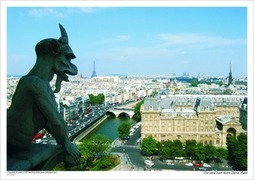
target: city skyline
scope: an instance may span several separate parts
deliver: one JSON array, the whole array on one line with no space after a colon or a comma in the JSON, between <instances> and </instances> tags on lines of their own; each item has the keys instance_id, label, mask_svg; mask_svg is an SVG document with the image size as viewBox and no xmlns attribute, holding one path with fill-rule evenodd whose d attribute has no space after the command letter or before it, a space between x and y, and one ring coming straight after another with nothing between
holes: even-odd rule
<instances>
[{"instance_id":1,"label":"city skyline","mask_svg":"<svg viewBox=\"0 0 254 180\"><path fill-rule=\"evenodd\" d=\"M89 7L64 8L54 7L9 7L7 11L7 75L24 75L31 69L35 62L36 58L34 50L36 43L45 38L59 38L60 34L58 26L59 23L65 27L69 36L70 45L77 57L73 61L79 69L79 74L90 77L93 69L93 62L96 61L96 71L98 76L112 74L135 75L164 75L181 74L186 71L191 75L196 76L199 74L210 76L228 76L230 62L231 63L233 76L247 76L247 8L243 7L102 7L91 8ZM19 33L15 32L19 28Z\"/></svg>"},{"instance_id":2,"label":"city skyline","mask_svg":"<svg viewBox=\"0 0 254 180\"><path fill-rule=\"evenodd\" d=\"M96 75L101 76L113 74L144 76L169 76L175 74L180 75L184 73L195 76L199 74L208 77L228 77L231 63L233 79L237 77L248 77L248 88L245 95L253 100L253 3L247 0L239 1L209 1L207 5L202 1L197 2L177 1L177 5L168 5L172 2L154 1L154 8L151 1L135 3L139 1L126 2L122 5L116 1L108 3L101 1L25 1L1 1L1 23L1 91L2 97L1 116L3 120L1 126L6 127L6 95L10 89L14 92L14 85L18 82L17 78L13 78L12 85L8 86L9 79L5 80L6 75L26 75L36 62L35 45L41 40L47 38L60 38L60 32L58 24L62 24L68 33L70 45L77 57L73 62L78 68L83 77L91 77L93 70L93 62L96 62ZM102 85L93 79L83 78L76 76L67 83L63 83L62 90L66 86L66 91L60 97L72 96L76 97L83 96L87 89L94 88L94 92L99 89L110 91L110 83ZM127 171L120 175L111 170L109 174L111 178L116 179L127 177L135 179L139 177L162 179L168 177L167 171L155 171L143 174ZM133 92L138 86L144 93L149 85L144 84L145 78L140 78L142 83L130 81L125 84L117 83L120 88L113 91L127 89L133 84ZM170 171L170 177L176 178L195 177L192 171ZM253 141L248 137L248 170L253 168ZM234 172L230 174L199 174L198 178L225 178L236 176ZM91 177L104 178L104 173L85 172L79 171L77 177ZM253 122L248 120L248 136L253 138ZM2 144L6 144L6 128L2 128ZM51 175L56 178L65 178L64 174L58 172ZM238 174L237 176L245 176L250 177L254 174L249 170L246 174ZM6 170L3 165L2 176L7 177ZM6 157L6 152L4 147L0 155ZM251 111L253 105L250 99L248 106ZM253 119L253 113L248 113L248 119ZM26 178L31 176L35 174L25 174ZM68 92L73 89L74 96ZM39 175L48 177L49 173ZM1 158L4 164L7 158ZM117 98L122 99L120 92ZM75 79L81 80L73 83ZM113 7L103 7L109 5ZM76 173L72 173L74 178ZM15 174L19 176L24 174ZM214 86L210 85L205 88Z\"/></svg>"}]
</instances>

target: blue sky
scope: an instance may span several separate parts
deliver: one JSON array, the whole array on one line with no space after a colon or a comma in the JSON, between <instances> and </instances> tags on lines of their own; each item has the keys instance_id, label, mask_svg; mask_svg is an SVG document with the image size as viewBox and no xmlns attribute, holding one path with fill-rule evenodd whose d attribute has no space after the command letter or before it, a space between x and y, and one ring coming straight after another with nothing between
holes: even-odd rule
<instances>
[{"instance_id":1,"label":"blue sky","mask_svg":"<svg viewBox=\"0 0 254 180\"><path fill-rule=\"evenodd\" d=\"M91 76L93 68L93 61L96 61L96 69L97 75L117 74L134 75L171 75L174 73L180 74L187 72L197 77L198 73L207 76L228 76L230 62L232 66L233 76L247 76L247 7L101 7L83 7L68 8L50 7L46 8L42 7L7 7L7 75L24 75L31 69L35 62L36 58L34 50L36 43L45 38L59 38L60 32L58 25L59 23L63 25L67 31L69 38L69 43L77 57L73 62L78 66L79 73L85 76Z\"/></svg>"}]
</instances>

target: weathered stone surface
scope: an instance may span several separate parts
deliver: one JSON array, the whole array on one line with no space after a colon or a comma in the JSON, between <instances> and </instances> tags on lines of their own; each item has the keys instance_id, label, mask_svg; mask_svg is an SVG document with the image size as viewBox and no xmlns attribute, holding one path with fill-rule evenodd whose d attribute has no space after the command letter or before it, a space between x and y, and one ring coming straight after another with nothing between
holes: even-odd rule
<instances>
[{"instance_id":1,"label":"weathered stone surface","mask_svg":"<svg viewBox=\"0 0 254 180\"><path fill-rule=\"evenodd\" d=\"M18 168L31 169L45 160L50 157L57 147L53 147L46 145L33 146L32 141L34 135L43 129L46 129L56 140L59 145L60 145L67 155L71 156L72 162L71 164L76 165L80 163L80 154L76 146L72 144L68 136L68 132L65 121L62 116L58 111L58 109L54 94L60 91L62 81L68 81L68 75L76 75L78 72L77 67L70 61L76 57L70 47L67 34L64 28L60 24L61 37L58 39L51 38L42 40L36 45L35 49L37 57L35 64L28 74L21 78L14 93L11 106L7 111L7 145L8 169ZM56 74L57 76L54 93L49 83L53 78Z\"/></svg>"},{"instance_id":2,"label":"weathered stone surface","mask_svg":"<svg viewBox=\"0 0 254 180\"><path fill-rule=\"evenodd\" d=\"M58 155L58 152L60 152L62 148L59 146L54 145L36 144L32 144L29 150L13 153L8 153L7 166L7 170L10 171L17 171L32 170L45 161L46 161L52 157ZM56 164L60 162L55 162Z\"/></svg>"}]
</instances>

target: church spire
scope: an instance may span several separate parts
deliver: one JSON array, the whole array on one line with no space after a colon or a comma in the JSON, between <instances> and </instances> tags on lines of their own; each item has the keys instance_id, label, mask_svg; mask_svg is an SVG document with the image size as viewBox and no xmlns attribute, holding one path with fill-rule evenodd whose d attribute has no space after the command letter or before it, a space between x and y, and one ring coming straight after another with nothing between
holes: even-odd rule
<instances>
[{"instance_id":1,"label":"church spire","mask_svg":"<svg viewBox=\"0 0 254 180\"><path fill-rule=\"evenodd\" d=\"M233 84L233 80L231 68L231 61L230 64L230 70L228 80L228 86L232 84Z\"/></svg>"}]
</instances>

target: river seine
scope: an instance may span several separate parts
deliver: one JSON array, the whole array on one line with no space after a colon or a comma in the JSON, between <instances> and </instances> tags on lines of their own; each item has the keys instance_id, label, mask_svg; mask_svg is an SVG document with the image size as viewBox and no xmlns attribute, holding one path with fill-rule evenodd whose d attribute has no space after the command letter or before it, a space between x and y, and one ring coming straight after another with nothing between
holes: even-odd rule
<instances>
[{"instance_id":1,"label":"river seine","mask_svg":"<svg viewBox=\"0 0 254 180\"><path fill-rule=\"evenodd\" d=\"M99 134L107 137L112 141L113 141L119 136L118 131L118 126L123 122L129 122L131 125L135 124L135 121L132 119L125 117L117 118L119 117L113 117L111 116L106 119L97 127L83 139L87 139L93 137L91 136L97 135Z\"/></svg>"}]
</instances>

